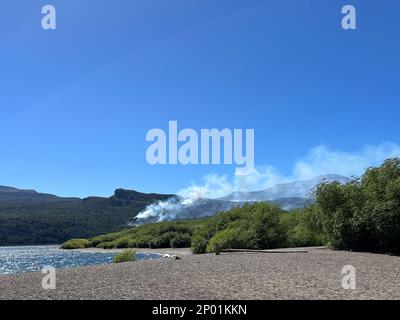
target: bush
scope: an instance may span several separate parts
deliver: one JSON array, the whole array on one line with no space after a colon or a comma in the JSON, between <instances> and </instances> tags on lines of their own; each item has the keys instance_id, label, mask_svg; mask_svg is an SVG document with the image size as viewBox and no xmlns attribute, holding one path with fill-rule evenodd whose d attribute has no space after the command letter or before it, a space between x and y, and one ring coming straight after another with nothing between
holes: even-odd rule
<instances>
[{"instance_id":1,"label":"bush","mask_svg":"<svg viewBox=\"0 0 400 320\"><path fill-rule=\"evenodd\" d=\"M249 242L245 235L246 231L240 228L229 228L231 229L226 229L218 232L209 242L206 249L207 252L217 252L227 248L234 249L239 249L246 248Z\"/></svg>"},{"instance_id":2,"label":"bush","mask_svg":"<svg viewBox=\"0 0 400 320\"><path fill-rule=\"evenodd\" d=\"M89 239L91 248L92 247L101 247L100 244L113 242L114 241L118 238L119 238L119 234L117 233L109 233L111 234L97 236L91 239Z\"/></svg>"},{"instance_id":3,"label":"bush","mask_svg":"<svg viewBox=\"0 0 400 320\"><path fill-rule=\"evenodd\" d=\"M61 245L61 249L78 249L87 248L91 245L90 244L89 240L85 239L72 239L68 241Z\"/></svg>"},{"instance_id":4,"label":"bush","mask_svg":"<svg viewBox=\"0 0 400 320\"><path fill-rule=\"evenodd\" d=\"M321 224L318 217L318 214L313 206L305 209L297 210L287 213L282 216L282 220L284 225L286 229L287 237L287 241L286 245L289 247L294 247L319 246L324 243L324 236Z\"/></svg>"},{"instance_id":5,"label":"bush","mask_svg":"<svg viewBox=\"0 0 400 320\"><path fill-rule=\"evenodd\" d=\"M354 234L353 224L354 208L353 208L350 189L359 187L356 184L344 185L335 182L330 184L324 184L318 187L316 191L316 203L318 212L320 212L322 224L326 237L327 244L331 247L337 249L347 249L354 241Z\"/></svg>"},{"instance_id":6,"label":"bush","mask_svg":"<svg viewBox=\"0 0 400 320\"><path fill-rule=\"evenodd\" d=\"M97 245L96 248L108 249L112 249L115 248L115 242L111 241L112 242L103 242Z\"/></svg>"},{"instance_id":7,"label":"bush","mask_svg":"<svg viewBox=\"0 0 400 320\"><path fill-rule=\"evenodd\" d=\"M115 240L114 244L115 248L127 248L129 247L130 239L127 237L122 237L124 238L120 238L116 240Z\"/></svg>"},{"instance_id":8,"label":"bush","mask_svg":"<svg viewBox=\"0 0 400 320\"><path fill-rule=\"evenodd\" d=\"M191 235L189 234L176 234L170 241L170 247L173 248L186 248L191 247Z\"/></svg>"},{"instance_id":9,"label":"bush","mask_svg":"<svg viewBox=\"0 0 400 320\"><path fill-rule=\"evenodd\" d=\"M316 234L307 228L301 225L298 225L293 228L289 230L288 229L287 238L287 246L290 247L299 247L318 246L323 244L322 240L316 236Z\"/></svg>"},{"instance_id":10,"label":"bush","mask_svg":"<svg viewBox=\"0 0 400 320\"><path fill-rule=\"evenodd\" d=\"M125 250L121 253L115 256L113 260L114 263L118 263L134 261L136 260L135 252L132 250L128 250L130 249L126 250Z\"/></svg>"},{"instance_id":11,"label":"bush","mask_svg":"<svg viewBox=\"0 0 400 320\"><path fill-rule=\"evenodd\" d=\"M382 166L377 168L370 168L366 171L361 179L346 185L336 183L320 185L315 194L316 202L316 210L318 210L328 245L333 248L360 251L367 251L393 253L400 254L400 158L386 160Z\"/></svg>"},{"instance_id":12,"label":"bush","mask_svg":"<svg viewBox=\"0 0 400 320\"><path fill-rule=\"evenodd\" d=\"M134 237L134 240L131 240L132 244L134 244L134 246L132 247L145 248L150 248L150 242L152 241L153 237L150 235L140 235L142 236L138 236Z\"/></svg>"},{"instance_id":13,"label":"bush","mask_svg":"<svg viewBox=\"0 0 400 320\"><path fill-rule=\"evenodd\" d=\"M280 219L285 212L275 206L265 203L258 203L251 205L245 205L240 208L235 208L227 212L221 213L209 219L203 226L195 231L192 243L192 249L194 253L214 252L217 247L221 249L234 248L265 249L286 246L286 230L284 225Z\"/></svg>"},{"instance_id":14,"label":"bush","mask_svg":"<svg viewBox=\"0 0 400 320\"><path fill-rule=\"evenodd\" d=\"M170 238L167 236L163 236L159 237L156 237L149 241L149 247L153 249L162 248L168 248L170 244Z\"/></svg>"},{"instance_id":15,"label":"bush","mask_svg":"<svg viewBox=\"0 0 400 320\"><path fill-rule=\"evenodd\" d=\"M196 254L201 254L206 253L206 250L208 242L206 238L205 238L200 235L195 235L192 239L191 248L193 253Z\"/></svg>"},{"instance_id":16,"label":"bush","mask_svg":"<svg viewBox=\"0 0 400 320\"><path fill-rule=\"evenodd\" d=\"M268 249L284 247L286 246L286 231L281 219L283 211L277 207L266 204L259 204L252 209L250 217L251 223L249 233L249 239L252 245L256 249Z\"/></svg>"}]
</instances>

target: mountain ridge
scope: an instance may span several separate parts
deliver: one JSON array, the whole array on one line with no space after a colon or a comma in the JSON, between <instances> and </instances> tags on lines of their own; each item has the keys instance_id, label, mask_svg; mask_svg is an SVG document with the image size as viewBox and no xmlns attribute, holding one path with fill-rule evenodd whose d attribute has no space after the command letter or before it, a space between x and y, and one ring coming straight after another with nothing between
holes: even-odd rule
<instances>
[{"instance_id":1,"label":"mountain ridge","mask_svg":"<svg viewBox=\"0 0 400 320\"><path fill-rule=\"evenodd\" d=\"M13 187L0 185L0 201L30 201L28 200L37 201L80 201L85 202L94 201L109 200L117 205L125 205L137 201L143 201L143 199L150 200L162 198L168 198L176 195L171 194L167 194L145 193L134 190L119 188L114 190L114 194L109 197L95 196L91 196L82 198L76 197L64 197L53 194L39 192L33 189L21 189Z\"/></svg>"},{"instance_id":2,"label":"mountain ridge","mask_svg":"<svg viewBox=\"0 0 400 320\"><path fill-rule=\"evenodd\" d=\"M58 244L72 238L82 238L91 237L101 234L118 231L126 226L127 222L134 218L137 214L153 202L166 200L174 195L162 194L147 194L132 190L116 189L113 195L109 197L65 198L49 194L44 194L34 191L26 192L17 188L7 187L0 187L0 245L25 245Z\"/></svg>"},{"instance_id":3,"label":"mountain ridge","mask_svg":"<svg viewBox=\"0 0 400 320\"><path fill-rule=\"evenodd\" d=\"M219 198L220 200L235 201L273 201L278 199L291 198L301 198L308 199L312 198L312 190L322 183L340 182L346 184L352 180L344 176L333 174L329 174L327 175L321 175L312 179L304 180L299 180L291 182L278 184L274 186L261 190L257 191L246 192L240 191L231 193L227 196Z\"/></svg>"}]
</instances>

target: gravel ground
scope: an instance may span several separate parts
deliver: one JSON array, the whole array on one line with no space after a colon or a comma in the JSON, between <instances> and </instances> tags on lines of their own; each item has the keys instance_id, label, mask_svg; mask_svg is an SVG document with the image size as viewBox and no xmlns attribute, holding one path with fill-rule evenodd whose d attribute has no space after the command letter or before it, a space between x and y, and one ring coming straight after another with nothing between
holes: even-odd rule
<instances>
[{"instance_id":1,"label":"gravel ground","mask_svg":"<svg viewBox=\"0 0 400 320\"><path fill-rule=\"evenodd\" d=\"M218 256L212 254L202 255L182 255L182 260L166 259L84 267L57 271L57 288L53 290L43 290L41 286L42 273L30 273L14 276L0 276L0 299L162 299L373 299L400 299L400 257L367 253L340 252L323 249L312 249L307 253L224 253ZM356 269L357 290L344 290L341 285L342 277L341 272L343 265L353 265Z\"/></svg>"}]
</instances>

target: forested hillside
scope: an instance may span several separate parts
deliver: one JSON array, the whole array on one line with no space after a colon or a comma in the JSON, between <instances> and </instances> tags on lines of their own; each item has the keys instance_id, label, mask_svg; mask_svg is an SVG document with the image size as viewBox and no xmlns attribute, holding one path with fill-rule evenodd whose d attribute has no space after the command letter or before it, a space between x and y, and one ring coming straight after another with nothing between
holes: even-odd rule
<instances>
[{"instance_id":1,"label":"forested hillside","mask_svg":"<svg viewBox=\"0 0 400 320\"><path fill-rule=\"evenodd\" d=\"M78 237L91 237L101 234L115 231L120 229L139 212L152 202L169 198L172 195L146 194L134 191L120 189L116 190L114 195L110 198L92 197L84 199L74 198L63 198L52 195L38 193L31 190L23 190L7 187L0 187L0 245L21 245L61 243L68 239Z\"/></svg>"}]
</instances>

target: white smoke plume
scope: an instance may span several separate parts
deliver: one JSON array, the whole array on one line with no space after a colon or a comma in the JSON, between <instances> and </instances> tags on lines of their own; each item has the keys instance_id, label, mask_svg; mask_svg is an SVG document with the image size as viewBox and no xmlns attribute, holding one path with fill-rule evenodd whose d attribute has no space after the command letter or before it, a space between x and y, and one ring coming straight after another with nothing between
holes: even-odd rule
<instances>
[{"instance_id":1,"label":"white smoke plume","mask_svg":"<svg viewBox=\"0 0 400 320\"><path fill-rule=\"evenodd\" d=\"M248 192L262 190L281 183L286 183L295 181L312 179L320 175L335 174L347 177L360 176L368 167L381 165L385 159L396 157L400 157L400 145L389 142L376 145L369 145L359 150L352 152L347 152L339 150L333 150L324 145L318 146L312 149L303 157L295 162L293 166L292 174L288 176L282 175L278 169L270 165L260 166L255 168L248 174L244 175L240 170L236 170L232 178L223 175L211 174L204 177L201 185L194 184L177 192L179 197L170 199L166 201L160 201L149 206L137 216L137 220L152 218L156 221L172 220L177 218L189 208L197 204L200 200L205 198L212 199L223 197L233 192L240 191Z\"/></svg>"},{"instance_id":2,"label":"white smoke plume","mask_svg":"<svg viewBox=\"0 0 400 320\"><path fill-rule=\"evenodd\" d=\"M146 207L147 208L138 214L135 220L137 221L141 219L150 219L154 218L158 222L166 220L171 220L175 219L180 211L185 208L186 204L182 204L180 199L175 198L171 198L165 201L159 201Z\"/></svg>"}]
</instances>

